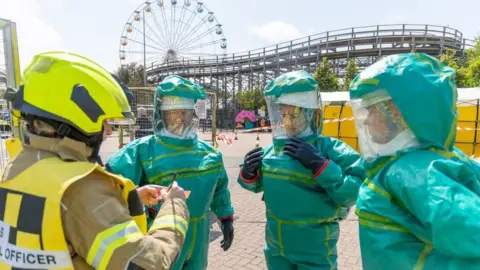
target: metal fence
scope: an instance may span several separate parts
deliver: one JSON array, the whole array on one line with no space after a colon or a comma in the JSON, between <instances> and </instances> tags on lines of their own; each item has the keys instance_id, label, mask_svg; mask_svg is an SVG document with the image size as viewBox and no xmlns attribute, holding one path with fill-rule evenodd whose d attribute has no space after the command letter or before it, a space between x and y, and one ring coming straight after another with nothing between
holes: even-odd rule
<instances>
[{"instance_id":1,"label":"metal fence","mask_svg":"<svg viewBox=\"0 0 480 270\"><path fill-rule=\"evenodd\" d=\"M7 102L2 99L4 91L8 87L18 87L20 80L20 72L16 29L16 25L14 22L0 18L0 171L4 170L10 159L9 154L7 149L7 145L12 146L12 143L18 145L20 141L12 139L14 133L18 138L20 135L20 128L21 123L15 118L11 126L12 121Z\"/></svg>"},{"instance_id":2,"label":"metal fence","mask_svg":"<svg viewBox=\"0 0 480 270\"><path fill-rule=\"evenodd\" d=\"M136 139L153 134L153 127L152 122L154 111L154 99L155 87L131 87L130 89L134 97L131 108L135 115L135 125L121 125L116 128L118 128L119 148L122 148L123 146ZM212 133L211 144L217 146L216 139L216 106L217 102L215 93L207 92L207 96L205 104L206 106L206 113L204 119L199 119L198 132L208 133Z\"/></svg>"}]
</instances>

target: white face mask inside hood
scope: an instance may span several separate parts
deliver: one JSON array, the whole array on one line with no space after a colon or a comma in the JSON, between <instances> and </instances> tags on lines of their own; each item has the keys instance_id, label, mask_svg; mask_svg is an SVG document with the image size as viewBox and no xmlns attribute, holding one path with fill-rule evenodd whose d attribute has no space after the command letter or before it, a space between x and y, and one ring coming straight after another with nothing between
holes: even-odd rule
<instances>
[{"instance_id":1,"label":"white face mask inside hood","mask_svg":"<svg viewBox=\"0 0 480 270\"><path fill-rule=\"evenodd\" d=\"M400 112L386 91L382 89L367 95L361 99L350 100L355 121L355 126L359 144L362 155L366 161L371 161L379 157L395 155L399 151L418 146L420 145L415 135L405 122Z\"/></svg>"},{"instance_id":2,"label":"white face mask inside hood","mask_svg":"<svg viewBox=\"0 0 480 270\"><path fill-rule=\"evenodd\" d=\"M396 154L396 152L402 150L414 147L418 147L420 145L412 131L410 129L406 129L400 133L390 141L384 145L378 144L372 148L377 149L377 153L370 153L369 157L365 157L366 160L379 157L386 156L391 156Z\"/></svg>"}]
</instances>

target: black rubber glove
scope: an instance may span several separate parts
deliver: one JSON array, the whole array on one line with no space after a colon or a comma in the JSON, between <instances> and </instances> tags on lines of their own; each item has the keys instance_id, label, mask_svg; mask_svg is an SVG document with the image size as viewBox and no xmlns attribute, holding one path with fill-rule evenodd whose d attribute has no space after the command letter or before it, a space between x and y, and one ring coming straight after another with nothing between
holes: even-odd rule
<instances>
[{"instance_id":1,"label":"black rubber glove","mask_svg":"<svg viewBox=\"0 0 480 270\"><path fill-rule=\"evenodd\" d=\"M257 171L260 167L262 162L263 156L263 149L260 147L254 149L247 153L244 159L244 165L242 169L242 177L246 179L253 179L256 175Z\"/></svg>"},{"instance_id":2,"label":"black rubber glove","mask_svg":"<svg viewBox=\"0 0 480 270\"><path fill-rule=\"evenodd\" d=\"M158 212L154 207L150 206L147 209L147 217L153 220L157 217L158 213Z\"/></svg>"},{"instance_id":3,"label":"black rubber glove","mask_svg":"<svg viewBox=\"0 0 480 270\"><path fill-rule=\"evenodd\" d=\"M303 164L307 168L311 170L314 175L325 163L326 159L322 157L319 151L314 146L307 142L299 138L295 137L289 140L285 145L283 152L284 154L289 156L292 158L297 160Z\"/></svg>"},{"instance_id":4,"label":"black rubber glove","mask_svg":"<svg viewBox=\"0 0 480 270\"><path fill-rule=\"evenodd\" d=\"M104 165L104 164L101 157L99 156L101 155L98 155L95 160L96 160L96 161L99 165L103 167ZM108 171L108 168L107 169Z\"/></svg>"},{"instance_id":5,"label":"black rubber glove","mask_svg":"<svg viewBox=\"0 0 480 270\"><path fill-rule=\"evenodd\" d=\"M221 248L225 251L226 251L231 247L234 237L233 218L229 218L222 221L221 229L223 234L223 239L221 242Z\"/></svg>"},{"instance_id":6,"label":"black rubber glove","mask_svg":"<svg viewBox=\"0 0 480 270\"><path fill-rule=\"evenodd\" d=\"M104 165L104 168L107 172L112 173L113 173L113 171L110 165L108 163Z\"/></svg>"}]
</instances>

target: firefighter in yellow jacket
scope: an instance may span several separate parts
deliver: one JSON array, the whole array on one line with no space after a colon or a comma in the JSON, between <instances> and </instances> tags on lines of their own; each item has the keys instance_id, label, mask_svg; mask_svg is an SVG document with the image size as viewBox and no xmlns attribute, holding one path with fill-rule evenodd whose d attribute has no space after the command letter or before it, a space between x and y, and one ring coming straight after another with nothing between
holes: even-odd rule
<instances>
[{"instance_id":1,"label":"firefighter in yellow jacket","mask_svg":"<svg viewBox=\"0 0 480 270\"><path fill-rule=\"evenodd\" d=\"M127 121L133 117L126 97L121 87L105 69L90 60L78 55L58 52L50 52L35 56L32 63L25 70L23 82L18 91L9 95L13 110L20 113L25 123L22 150L6 168L0 180L0 269L169 269L176 259L184 241L189 219L183 190L174 183L169 190L162 189L159 197L164 203L151 228L147 231L143 206L133 183L129 180L106 172L95 162L103 137L104 130L111 122Z\"/></svg>"}]
</instances>

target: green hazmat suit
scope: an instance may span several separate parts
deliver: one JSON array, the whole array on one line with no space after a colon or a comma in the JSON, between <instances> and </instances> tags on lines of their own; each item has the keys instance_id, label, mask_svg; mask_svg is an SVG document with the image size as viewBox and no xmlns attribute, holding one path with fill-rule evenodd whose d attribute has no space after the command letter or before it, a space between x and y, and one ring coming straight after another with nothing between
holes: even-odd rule
<instances>
[{"instance_id":1,"label":"green hazmat suit","mask_svg":"<svg viewBox=\"0 0 480 270\"><path fill-rule=\"evenodd\" d=\"M362 261L364 270L395 270L416 269L435 270L480 269L480 168L478 164L454 147L457 124L457 92L454 80L455 71L436 59L425 54L408 53L386 57L365 70L355 78L350 86L350 100L355 119L357 133L368 177L361 187L359 194L356 213L359 218Z\"/></svg>"},{"instance_id":2,"label":"green hazmat suit","mask_svg":"<svg viewBox=\"0 0 480 270\"><path fill-rule=\"evenodd\" d=\"M268 84L264 92L272 126L273 144L265 148L260 168L253 179L244 178L241 171L237 181L243 188L256 193L263 191L267 214L265 254L268 268L273 270L294 269L337 269L337 253L336 246L339 236L339 221L345 218L356 201L359 188L365 177L362 158L355 150L337 139L321 136L323 122L321 114L322 102L317 82L306 71L297 71L284 74ZM296 136L310 143L328 162L315 175L298 161L282 152L289 136ZM284 109L294 105L292 118L286 117Z\"/></svg>"},{"instance_id":3,"label":"green hazmat suit","mask_svg":"<svg viewBox=\"0 0 480 270\"><path fill-rule=\"evenodd\" d=\"M168 76L159 85L156 91L154 105L155 109L153 123L156 134L140 138L130 143L107 160L107 167L112 172L130 179L140 186L148 184L155 184L166 186L172 182L174 173L176 176L176 180L183 189L192 192L186 202L190 213L190 220L185 242L177 261L171 269L206 269L208 256L210 225L209 212L210 208L220 221L233 216L234 212L230 199L227 174L223 162L221 153L207 143L199 139L196 133L196 121L182 121L186 118L191 119L192 115L178 115L178 110L186 110L193 111L194 103L199 99L205 99L205 92L203 88L179 76ZM167 128L167 121L164 120L170 117L175 117L172 128ZM148 222L149 227L153 220L150 216ZM161 204L155 206L157 212Z\"/></svg>"}]
</instances>

